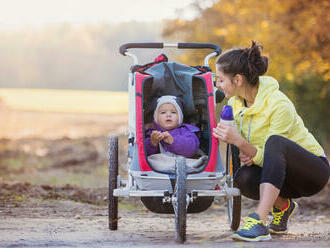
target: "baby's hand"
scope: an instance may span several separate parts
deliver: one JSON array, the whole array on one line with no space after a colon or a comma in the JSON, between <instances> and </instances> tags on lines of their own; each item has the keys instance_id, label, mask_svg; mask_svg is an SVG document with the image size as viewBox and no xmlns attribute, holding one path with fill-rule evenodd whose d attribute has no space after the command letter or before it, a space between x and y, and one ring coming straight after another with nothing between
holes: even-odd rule
<instances>
[{"instance_id":1,"label":"baby's hand","mask_svg":"<svg viewBox=\"0 0 330 248\"><path fill-rule=\"evenodd\" d=\"M164 139L164 133L157 131L152 131L150 138L151 142L153 146L157 146L160 140Z\"/></svg>"},{"instance_id":2,"label":"baby's hand","mask_svg":"<svg viewBox=\"0 0 330 248\"><path fill-rule=\"evenodd\" d=\"M171 144L174 142L174 138L172 137L170 133L166 132L162 133L164 134L164 139L163 139L166 143Z\"/></svg>"}]
</instances>

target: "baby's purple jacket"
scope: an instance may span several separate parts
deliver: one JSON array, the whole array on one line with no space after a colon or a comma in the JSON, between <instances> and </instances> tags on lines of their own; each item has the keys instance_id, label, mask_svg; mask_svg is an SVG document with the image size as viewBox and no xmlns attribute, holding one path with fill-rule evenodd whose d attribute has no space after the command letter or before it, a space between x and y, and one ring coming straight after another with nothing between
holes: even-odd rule
<instances>
[{"instance_id":1,"label":"baby's purple jacket","mask_svg":"<svg viewBox=\"0 0 330 248\"><path fill-rule=\"evenodd\" d=\"M178 155L181 155L188 158L193 156L198 151L200 143L198 138L200 130L198 127L188 124L182 123L176 128L168 131L170 133L174 140L173 144L169 144L163 141L159 141L163 147L165 151L171 152ZM167 130L165 130L155 122L154 123L155 128L151 128L146 131L146 137L145 143L147 154L148 156L154 154L159 153L159 145L155 146L152 145L150 136L153 130L164 132Z\"/></svg>"}]
</instances>

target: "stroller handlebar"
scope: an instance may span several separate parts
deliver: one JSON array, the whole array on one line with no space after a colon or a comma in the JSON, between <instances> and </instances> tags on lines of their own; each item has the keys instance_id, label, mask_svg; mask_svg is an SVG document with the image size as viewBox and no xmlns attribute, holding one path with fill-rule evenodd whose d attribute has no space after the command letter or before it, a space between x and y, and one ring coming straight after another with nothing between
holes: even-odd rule
<instances>
[{"instance_id":1,"label":"stroller handlebar","mask_svg":"<svg viewBox=\"0 0 330 248\"><path fill-rule=\"evenodd\" d=\"M127 43L122 45L121 45L119 50L122 55L126 56L127 49L134 48L154 48L158 49L167 48L190 49L211 49L215 50L217 56L218 55L220 54L222 50L218 45L210 43Z\"/></svg>"},{"instance_id":2,"label":"stroller handlebar","mask_svg":"<svg viewBox=\"0 0 330 248\"><path fill-rule=\"evenodd\" d=\"M213 49L217 54L218 56L221 53L222 49L218 45L210 43L178 43L178 48L181 49Z\"/></svg>"}]
</instances>

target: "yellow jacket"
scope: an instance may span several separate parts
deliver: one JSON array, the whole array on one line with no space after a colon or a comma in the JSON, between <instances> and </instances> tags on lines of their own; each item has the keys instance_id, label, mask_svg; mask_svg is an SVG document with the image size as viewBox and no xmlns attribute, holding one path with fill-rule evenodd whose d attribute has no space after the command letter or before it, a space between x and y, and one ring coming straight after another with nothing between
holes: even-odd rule
<instances>
[{"instance_id":1,"label":"yellow jacket","mask_svg":"<svg viewBox=\"0 0 330 248\"><path fill-rule=\"evenodd\" d=\"M261 76L259 79L259 83L258 92L253 105L248 108L244 106L243 99L240 97L231 97L227 103L233 107L234 116L237 126L241 134L249 143L257 148L257 152L253 159L254 163L262 167L264 154L264 146L268 138L272 135L279 135L285 137L298 144L310 152L318 156L321 156L325 154L322 148L311 133L305 127L301 118L297 113L293 104L279 89L279 84L274 78L267 76Z\"/></svg>"}]
</instances>

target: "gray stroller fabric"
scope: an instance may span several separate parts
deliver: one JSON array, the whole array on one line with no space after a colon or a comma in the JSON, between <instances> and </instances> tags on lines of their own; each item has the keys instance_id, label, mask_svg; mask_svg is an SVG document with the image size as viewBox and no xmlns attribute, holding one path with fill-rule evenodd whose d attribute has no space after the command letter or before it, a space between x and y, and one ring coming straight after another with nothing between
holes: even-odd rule
<instances>
[{"instance_id":1,"label":"gray stroller fabric","mask_svg":"<svg viewBox=\"0 0 330 248\"><path fill-rule=\"evenodd\" d=\"M174 62L170 63L163 62L152 67L146 70L145 72L153 76L152 96L156 99L164 95L173 95L182 99L183 103L183 110L185 115L194 115L195 111L192 88L192 76L200 73L200 71L192 67L180 64Z\"/></svg>"},{"instance_id":2,"label":"gray stroller fabric","mask_svg":"<svg viewBox=\"0 0 330 248\"><path fill-rule=\"evenodd\" d=\"M180 156L175 154L168 152L164 153L161 153L155 154L148 156L148 161L154 170L168 173L175 174L176 169L175 168L175 164L176 158ZM207 163L208 158L209 157L205 155L197 159L195 159L185 158L186 166L186 172L189 173L199 171L199 169Z\"/></svg>"}]
</instances>

